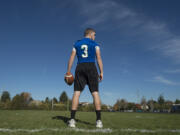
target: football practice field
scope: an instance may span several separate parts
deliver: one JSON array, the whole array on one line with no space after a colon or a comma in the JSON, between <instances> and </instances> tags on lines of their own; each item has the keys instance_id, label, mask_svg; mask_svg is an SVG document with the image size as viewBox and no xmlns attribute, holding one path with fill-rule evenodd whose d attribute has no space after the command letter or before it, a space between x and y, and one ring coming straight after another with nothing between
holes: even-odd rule
<instances>
[{"instance_id":1,"label":"football practice field","mask_svg":"<svg viewBox=\"0 0 180 135\"><path fill-rule=\"evenodd\" d=\"M102 112L102 119L104 126L102 129L95 129L95 122L96 116L94 112L77 112L76 119L77 123L75 128L68 128L66 123L69 117L70 113L66 111L47 111L25 110L17 110L13 111L9 110L0 110L0 135L180 135L180 114L173 114L151 113L133 113L111 112Z\"/></svg>"}]
</instances>

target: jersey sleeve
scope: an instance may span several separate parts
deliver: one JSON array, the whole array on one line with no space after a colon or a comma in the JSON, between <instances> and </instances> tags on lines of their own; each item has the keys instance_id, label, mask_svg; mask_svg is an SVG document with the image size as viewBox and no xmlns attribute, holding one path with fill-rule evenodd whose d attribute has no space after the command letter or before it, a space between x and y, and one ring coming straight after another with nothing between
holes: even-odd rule
<instances>
[{"instance_id":1,"label":"jersey sleeve","mask_svg":"<svg viewBox=\"0 0 180 135\"><path fill-rule=\"evenodd\" d=\"M100 47L99 46L95 46L96 51L97 50L100 50Z\"/></svg>"},{"instance_id":2,"label":"jersey sleeve","mask_svg":"<svg viewBox=\"0 0 180 135\"><path fill-rule=\"evenodd\" d=\"M76 41L73 46L72 51L75 51L76 53Z\"/></svg>"},{"instance_id":3,"label":"jersey sleeve","mask_svg":"<svg viewBox=\"0 0 180 135\"><path fill-rule=\"evenodd\" d=\"M95 49L98 50L100 49L100 45L96 43L95 45Z\"/></svg>"},{"instance_id":4,"label":"jersey sleeve","mask_svg":"<svg viewBox=\"0 0 180 135\"><path fill-rule=\"evenodd\" d=\"M72 51L76 52L76 48L74 47L73 46Z\"/></svg>"}]
</instances>

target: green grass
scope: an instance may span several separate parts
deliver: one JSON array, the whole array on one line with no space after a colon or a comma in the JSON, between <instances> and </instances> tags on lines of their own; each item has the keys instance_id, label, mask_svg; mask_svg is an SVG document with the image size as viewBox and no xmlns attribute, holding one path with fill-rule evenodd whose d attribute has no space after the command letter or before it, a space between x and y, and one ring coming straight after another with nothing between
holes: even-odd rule
<instances>
[{"instance_id":1,"label":"green grass","mask_svg":"<svg viewBox=\"0 0 180 135\"><path fill-rule=\"evenodd\" d=\"M0 135L47 135L51 134L56 135L69 135L67 134L76 135L85 135L83 134L89 135L93 134L94 135L100 135L104 134L111 135L180 135L180 133L174 132L168 132L168 130L172 130L176 129L180 130L180 114L169 114L147 113L131 113L109 112L102 112L102 119L105 129L109 128L112 129L112 133L92 133L70 130L68 128L66 122L69 118L70 112L60 111L43 111L21 110L12 111L4 110L0 110L0 129L45 129L38 132L27 132L23 131L11 132L4 132L0 130ZM91 130L95 129L95 122L96 116L94 112L76 112L77 125L77 129L78 128L85 130ZM123 129L144 129L152 131L159 130L163 130L158 132L152 133L146 133L148 132L143 133L138 131L137 132L133 131L123 131ZM60 129L56 131L55 129Z\"/></svg>"}]
</instances>

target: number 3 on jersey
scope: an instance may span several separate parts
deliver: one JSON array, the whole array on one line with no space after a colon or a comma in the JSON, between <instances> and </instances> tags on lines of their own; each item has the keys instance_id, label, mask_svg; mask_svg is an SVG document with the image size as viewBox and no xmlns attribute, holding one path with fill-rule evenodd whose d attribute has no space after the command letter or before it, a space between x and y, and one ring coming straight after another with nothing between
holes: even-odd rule
<instances>
[{"instance_id":1,"label":"number 3 on jersey","mask_svg":"<svg viewBox=\"0 0 180 135\"><path fill-rule=\"evenodd\" d=\"M83 59L84 58L87 58L88 56L88 46L86 45L82 45L81 48L82 49L84 50L84 54L82 54Z\"/></svg>"}]
</instances>

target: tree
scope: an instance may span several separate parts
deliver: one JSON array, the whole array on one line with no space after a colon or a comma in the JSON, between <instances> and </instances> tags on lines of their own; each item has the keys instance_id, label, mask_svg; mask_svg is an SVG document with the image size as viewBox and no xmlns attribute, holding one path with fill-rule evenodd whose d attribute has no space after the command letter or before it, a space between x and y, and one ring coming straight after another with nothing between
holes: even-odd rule
<instances>
[{"instance_id":1,"label":"tree","mask_svg":"<svg viewBox=\"0 0 180 135\"><path fill-rule=\"evenodd\" d=\"M6 109L11 109L11 101L10 100L6 100L5 104L4 102L3 104L3 108Z\"/></svg>"},{"instance_id":2,"label":"tree","mask_svg":"<svg viewBox=\"0 0 180 135\"><path fill-rule=\"evenodd\" d=\"M58 101L54 96L53 101L53 103L56 104L58 103Z\"/></svg>"},{"instance_id":3,"label":"tree","mask_svg":"<svg viewBox=\"0 0 180 135\"><path fill-rule=\"evenodd\" d=\"M24 100L24 104L25 106L29 104L30 102L31 100L32 102L31 94L27 92L22 92L20 96L22 96Z\"/></svg>"},{"instance_id":4,"label":"tree","mask_svg":"<svg viewBox=\"0 0 180 135\"><path fill-rule=\"evenodd\" d=\"M180 100L178 99L176 99L174 103L176 104L180 104Z\"/></svg>"},{"instance_id":5,"label":"tree","mask_svg":"<svg viewBox=\"0 0 180 135\"><path fill-rule=\"evenodd\" d=\"M129 102L127 106L127 109L130 110L135 110L136 108L135 103L133 103Z\"/></svg>"},{"instance_id":6,"label":"tree","mask_svg":"<svg viewBox=\"0 0 180 135\"><path fill-rule=\"evenodd\" d=\"M169 113L172 107L173 103L173 102L169 100L165 101L164 109L168 110Z\"/></svg>"},{"instance_id":7,"label":"tree","mask_svg":"<svg viewBox=\"0 0 180 135\"><path fill-rule=\"evenodd\" d=\"M21 97L18 93L17 95L13 97L11 104L11 108L14 109L24 109L24 99L22 95Z\"/></svg>"},{"instance_id":8,"label":"tree","mask_svg":"<svg viewBox=\"0 0 180 135\"><path fill-rule=\"evenodd\" d=\"M41 107L41 109L50 110L52 107L52 100L49 99L49 97L46 97L44 102L42 102Z\"/></svg>"},{"instance_id":9,"label":"tree","mask_svg":"<svg viewBox=\"0 0 180 135\"><path fill-rule=\"evenodd\" d=\"M158 103L161 105L163 105L165 102L164 96L161 94L158 98Z\"/></svg>"},{"instance_id":10,"label":"tree","mask_svg":"<svg viewBox=\"0 0 180 135\"><path fill-rule=\"evenodd\" d=\"M117 100L113 107L114 110L116 111L120 111L120 106L119 108L120 100Z\"/></svg>"},{"instance_id":11,"label":"tree","mask_svg":"<svg viewBox=\"0 0 180 135\"><path fill-rule=\"evenodd\" d=\"M10 101L10 95L8 91L3 91L1 98L1 102L5 102L4 103L8 100Z\"/></svg>"},{"instance_id":12,"label":"tree","mask_svg":"<svg viewBox=\"0 0 180 135\"><path fill-rule=\"evenodd\" d=\"M143 96L141 100L141 104L143 111L146 111L148 109L146 108L147 106L146 98Z\"/></svg>"},{"instance_id":13,"label":"tree","mask_svg":"<svg viewBox=\"0 0 180 135\"><path fill-rule=\"evenodd\" d=\"M69 106L69 110L71 110L72 106L72 100L69 99L68 102Z\"/></svg>"},{"instance_id":14,"label":"tree","mask_svg":"<svg viewBox=\"0 0 180 135\"><path fill-rule=\"evenodd\" d=\"M126 100L124 99L120 99L122 100L117 100L117 101L114 106L114 108L113 106L114 110L118 111L127 109L128 104Z\"/></svg>"},{"instance_id":15,"label":"tree","mask_svg":"<svg viewBox=\"0 0 180 135\"><path fill-rule=\"evenodd\" d=\"M87 112L91 112L94 111L94 105L92 104L86 104L88 105L83 105L79 106L78 110Z\"/></svg>"},{"instance_id":16,"label":"tree","mask_svg":"<svg viewBox=\"0 0 180 135\"><path fill-rule=\"evenodd\" d=\"M160 112L162 112L165 104L165 100L163 95L162 94L158 97L158 101Z\"/></svg>"},{"instance_id":17,"label":"tree","mask_svg":"<svg viewBox=\"0 0 180 135\"><path fill-rule=\"evenodd\" d=\"M160 106L156 101L154 104L154 111L159 112L160 108Z\"/></svg>"},{"instance_id":18,"label":"tree","mask_svg":"<svg viewBox=\"0 0 180 135\"><path fill-rule=\"evenodd\" d=\"M60 96L59 101L63 103L66 103L68 101L68 97L65 91L64 90Z\"/></svg>"},{"instance_id":19,"label":"tree","mask_svg":"<svg viewBox=\"0 0 180 135\"><path fill-rule=\"evenodd\" d=\"M125 99L121 99L119 103L120 109L123 110L127 109L127 101Z\"/></svg>"},{"instance_id":20,"label":"tree","mask_svg":"<svg viewBox=\"0 0 180 135\"><path fill-rule=\"evenodd\" d=\"M154 106L156 105L153 105L157 102L152 99L150 99L147 103L148 107L149 105L150 112L153 112L154 110Z\"/></svg>"},{"instance_id":21,"label":"tree","mask_svg":"<svg viewBox=\"0 0 180 135\"><path fill-rule=\"evenodd\" d=\"M108 111L108 106L104 104L101 105L101 110L104 111Z\"/></svg>"},{"instance_id":22,"label":"tree","mask_svg":"<svg viewBox=\"0 0 180 135\"><path fill-rule=\"evenodd\" d=\"M49 104L50 102L50 100L47 96L45 99L45 103Z\"/></svg>"},{"instance_id":23,"label":"tree","mask_svg":"<svg viewBox=\"0 0 180 135\"><path fill-rule=\"evenodd\" d=\"M117 103L118 102L116 102L113 107L114 112L115 111L118 111L119 107Z\"/></svg>"}]
</instances>

